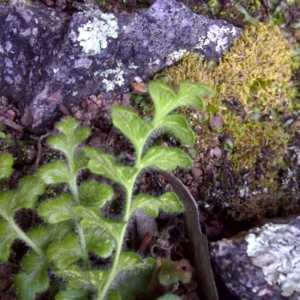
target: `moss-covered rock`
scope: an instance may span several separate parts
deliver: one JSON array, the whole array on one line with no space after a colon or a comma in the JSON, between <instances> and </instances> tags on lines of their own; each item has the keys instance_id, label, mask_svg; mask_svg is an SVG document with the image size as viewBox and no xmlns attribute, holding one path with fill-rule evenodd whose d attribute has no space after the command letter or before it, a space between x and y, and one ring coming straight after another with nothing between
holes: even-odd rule
<instances>
[{"instance_id":1,"label":"moss-covered rock","mask_svg":"<svg viewBox=\"0 0 300 300\"><path fill-rule=\"evenodd\" d=\"M214 179L201 195L206 201L206 207L216 212L225 211L237 219L246 219L251 217L268 213L275 214L280 210L298 210L298 203L283 195L288 193L283 179L289 167L286 159L288 152L288 144L294 136L295 129L299 126L297 111L299 104L295 97L295 91L291 78L294 67L298 67L292 59L292 51L291 46L281 33L279 27L268 24L256 23L245 27L244 32L240 38L235 40L229 52L225 53L220 62L204 61L199 55L192 53L186 55L178 65L164 70L158 77L166 77L172 85L177 86L180 80L190 80L207 84L215 90L214 96L207 100L207 111L202 114L192 110L182 110L184 114L188 116L197 136L196 146L192 151L196 150L198 154L198 162L205 169L214 170Z\"/></svg>"}]
</instances>

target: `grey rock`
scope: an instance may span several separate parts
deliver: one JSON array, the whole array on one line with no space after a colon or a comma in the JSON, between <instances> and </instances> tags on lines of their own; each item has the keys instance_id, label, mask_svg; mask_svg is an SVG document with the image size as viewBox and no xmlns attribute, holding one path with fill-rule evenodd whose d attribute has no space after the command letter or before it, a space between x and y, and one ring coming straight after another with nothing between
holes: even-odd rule
<instances>
[{"instance_id":1,"label":"grey rock","mask_svg":"<svg viewBox=\"0 0 300 300\"><path fill-rule=\"evenodd\" d=\"M286 299L293 300L300 299L300 230L300 216L287 223L283 224L268 223L261 227L250 230L246 236L233 240L224 239L217 242L211 243L211 258L214 271L221 280L236 299L251 300L281 300Z\"/></svg>"},{"instance_id":2,"label":"grey rock","mask_svg":"<svg viewBox=\"0 0 300 300\"><path fill-rule=\"evenodd\" d=\"M92 9L76 13L71 17L65 13L35 4L28 6L0 4L0 19L4 21L0 25L0 94L17 103L22 116L22 125L32 131L42 131L60 116L59 105L76 106L84 97L104 91L109 99L128 91L132 80L137 76L146 81L165 66L170 65L180 58L185 51L196 51L208 59L218 60L229 48L233 39L239 36L242 30L222 20L211 20L195 14L182 4L172 0L158 0L149 9L130 14L104 14L100 11Z\"/></svg>"}]
</instances>

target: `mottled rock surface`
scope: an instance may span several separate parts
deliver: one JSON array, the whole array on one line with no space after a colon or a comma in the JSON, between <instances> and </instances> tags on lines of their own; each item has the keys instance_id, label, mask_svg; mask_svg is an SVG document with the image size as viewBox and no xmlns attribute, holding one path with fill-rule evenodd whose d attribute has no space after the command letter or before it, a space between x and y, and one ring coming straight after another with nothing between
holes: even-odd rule
<instances>
[{"instance_id":1,"label":"mottled rock surface","mask_svg":"<svg viewBox=\"0 0 300 300\"><path fill-rule=\"evenodd\" d=\"M250 300L279 300L283 299L296 300L300 300L300 217L299 217L286 224L279 224L267 223L263 227L253 229L244 237L233 240L229 240L225 239L211 244L211 255L213 267L215 272L221 279L228 289L237 299Z\"/></svg>"},{"instance_id":2,"label":"mottled rock surface","mask_svg":"<svg viewBox=\"0 0 300 300\"><path fill-rule=\"evenodd\" d=\"M0 71L0 95L8 98L18 104L22 115L22 125L31 131L42 131L60 115L59 104L71 106L76 105L85 97L102 91L107 93L108 98L121 94L129 90L130 84L137 75L146 81L166 65L170 65L180 58L185 51L196 51L208 59L218 60L224 51L228 50L232 40L241 34L242 30L222 20L211 20L195 14L182 4L172 0L158 0L147 10L129 14L105 14L98 10L91 10L76 13L71 17L65 13L35 4L26 7L18 5L0 4Z\"/></svg>"}]
</instances>

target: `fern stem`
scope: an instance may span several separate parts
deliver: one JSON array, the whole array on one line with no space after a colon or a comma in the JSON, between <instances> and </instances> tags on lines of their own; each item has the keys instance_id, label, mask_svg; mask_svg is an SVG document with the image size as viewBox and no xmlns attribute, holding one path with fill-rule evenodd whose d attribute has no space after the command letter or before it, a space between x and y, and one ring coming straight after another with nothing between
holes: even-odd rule
<instances>
[{"instance_id":1,"label":"fern stem","mask_svg":"<svg viewBox=\"0 0 300 300\"><path fill-rule=\"evenodd\" d=\"M116 271L118 266L123 244L124 239L126 232L127 226L129 222L131 215L130 217L130 212L132 197L135 180L137 178L134 178L130 187L127 187L125 210L124 212L123 221L127 224L124 226L120 236L120 239L115 241L116 243L116 248L113 263L109 273L109 275L104 285L101 289L98 294L97 300L103 300L107 292L116 276ZM138 173L136 176L137 177Z\"/></svg>"},{"instance_id":2,"label":"fern stem","mask_svg":"<svg viewBox=\"0 0 300 300\"><path fill-rule=\"evenodd\" d=\"M6 220L14 231L17 233L18 237L34 250L39 256L43 257L44 255L44 254L41 248L39 247L25 234L15 222L13 219L14 218L6 218Z\"/></svg>"},{"instance_id":3,"label":"fern stem","mask_svg":"<svg viewBox=\"0 0 300 300\"><path fill-rule=\"evenodd\" d=\"M88 268L90 267L90 263L87 250L85 237L83 228L79 226L78 221L79 220L75 220L76 228L79 238L81 249L81 250L83 254L85 266ZM69 183L70 189L73 196L74 200L77 205L81 204L80 203L79 195L77 185L77 174L75 174ZM69 159L70 168L72 173L74 173L73 168L74 162L71 164Z\"/></svg>"}]
</instances>

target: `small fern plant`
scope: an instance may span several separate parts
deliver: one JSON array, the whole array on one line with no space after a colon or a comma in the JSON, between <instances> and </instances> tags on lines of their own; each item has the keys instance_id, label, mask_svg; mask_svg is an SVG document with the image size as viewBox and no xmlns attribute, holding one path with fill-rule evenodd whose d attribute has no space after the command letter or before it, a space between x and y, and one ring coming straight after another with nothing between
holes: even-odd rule
<instances>
[{"instance_id":1,"label":"small fern plant","mask_svg":"<svg viewBox=\"0 0 300 300\"><path fill-rule=\"evenodd\" d=\"M117 290L114 284L119 274L132 270L138 271L154 267L154 260L150 258L142 258L134 252L122 252L122 247L129 221L138 208L150 216L157 217L160 209L170 213L183 211L183 206L176 194L171 192L155 197L145 194L133 194L138 177L145 169L158 168L169 171L179 166L185 168L193 166L190 158L182 149L162 146L145 147L155 132L162 129L171 133L183 143L189 145L193 144L195 137L184 116L169 113L182 106L192 106L203 111L204 105L202 97L211 93L210 89L204 85L182 82L177 93L164 83L152 81L148 87L156 109L152 122L146 122L128 108L117 106L111 106L111 114L113 125L125 135L134 146L135 154L135 161L133 165L127 165L116 162L115 157L93 148L81 145L90 135L90 128L79 128L77 121L70 117L66 117L55 126L61 134L48 138L48 145L64 154L65 160L55 161L41 167L35 175L27 176L20 180L17 190L0 191L0 262L8 262L11 246L15 239L21 240L30 248L21 263L20 272L13 278L19 300L34 300L37 294L46 291L50 286L50 277L54 279L59 287L55 295L56 300L103 299L122 299L122 291ZM113 190L108 184L90 180L83 181L79 186L78 176L82 170L88 168L92 173L101 175L121 185L125 193L125 204L121 219L108 218L102 214L101 208L113 198ZM43 220L42 224L35 225L27 232L23 231L17 223L15 217L16 212L21 209L32 209ZM38 197L44 194L46 185L52 185L64 182L68 187L68 191L50 199L39 202ZM13 160L10 154L0 154L0 179L11 175ZM111 258L111 265L104 269L97 269L91 259L93 255L102 258Z\"/></svg>"}]
</instances>

